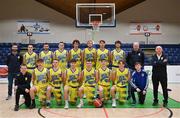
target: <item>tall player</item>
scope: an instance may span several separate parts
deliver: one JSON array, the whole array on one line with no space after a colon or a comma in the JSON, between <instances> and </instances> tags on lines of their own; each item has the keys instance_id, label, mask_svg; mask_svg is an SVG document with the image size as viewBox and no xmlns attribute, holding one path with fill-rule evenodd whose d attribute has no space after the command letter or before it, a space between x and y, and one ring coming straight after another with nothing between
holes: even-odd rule
<instances>
[{"instance_id":1,"label":"tall player","mask_svg":"<svg viewBox=\"0 0 180 118\"><path fill-rule=\"evenodd\" d=\"M27 66L28 72L32 74L32 73L36 66L36 62L38 58L38 55L34 52L33 51L33 45L32 44L28 44L28 50L23 56L23 63Z\"/></svg>"},{"instance_id":2,"label":"tall player","mask_svg":"<svg viewBox=\"0 0 180 118\"><path fill-rule=\"evenodd\" d=\"M70 62L70 68L66 70L66 73L64 75L65 80L64 80L65 82L64 91L65 107L63 108L68 109L69 107L69 101L75 103L76 103L77 99L77 94L79 86L80 75L80 71L77 69L76 64L76 60L72 59Z\"/></svg>"},{"instance_id":3,"label":"tall player","mask_svg":"<svg viewBox=\"0 0 180 118\"><path fill-rule=\"evenodd\" d=\"M58 44L59 49L54 52L54 56L56 56L54 58L59 60L59 67L61 67L61 69L64 73L67 68L68 56L68 51L64 49L64 42L59 42L59 46Z\"/></svg>"},{"instance_id":4,"label":"tall player","mask_svg":"<svg viewBox=\"0 0 180 118\"><path fill-rule=\"evenodd\" d=\"M130 73L128 69L126 68L125 67L125 62L122 60L120 60L119 63L119 68L114 71L113 70L112 80L114 84L111 88L112 103L112 107L116 107L116 102L115 95L118 91L119 93L119 101L120 103L124 103L126 102L127 92L128 83L130 80Z\"/></svg>"},{"instance_id":5,"label":"tall player","mask_svg":"<svg viewBox=\"0 0 180 118\"><path fill-rule=\"evenodd\" d=\"M122 45L121 41L117 40L116 42L115 40L115 48L111 53L111 57L113 70L116 68L118 68L118 63L120 60L124 60L125 61L126 60L126 56L125 52L121 49L121 45Z\"/></svg>"},{"instance_id":6,"label":"tall player","mask_svg":"<svg viewBox=\"0 0 180 118\"><path fill-rule=\"evenodd\" d=\"M61 99L62 97L62 90L61 88L63 84L64 80L63 75L64 75L61 70L59 66L59 62L58 59L54 59L52 65L53 66L49 71L49 75L48 73L49 77L49 83L48 90L50 90L53 94L55 97L57 105L60 105L62 101ZM50 95L48 95L48 97L52 96ZM47 98L49 99L51 98Z\"/></svg>"},{"instance_id":7,"label":"tall player","mask_svg":"<svg viewBox=\"0 0 180 118\"><path fill-rule=\"evenodd\" d=\"M86 67L86 62L89 60L93 61L92 62L93 67L95 68L96 58L96 50L97 49L93 48L93 41L92 40L88 40L87 42L87 46L89 46L83 50L83 55L82 53L83 58L82 56L83 60L84 64L83 62L84 66L85 69Z\"/></svg>"},{"instance_id":8,"label":"tall player","mask_svg":"<svg viewBox=\"0 0 180 118\"><path fill-rule=\"evenodd\" d=\"M93 99L95 95L95 89L97 81L96 76L95 77L96 72L94 68L92 67L92 63L91 61L87 61L86 63L86 67L81 73L81 77L80 75L81 79L82 85L79 89L79 92L80 102L77 107L80 108L84 106L83 98L84 92L87 96L86 97L88 102L91 103L92 103Z\"/></svg>"},{"instance_id":9,"label":"tall player","mask_svg":"<svg viewBox=\"0 0 180 118\"><path fill-rule=\"evenodd\" d=\"M32 102L31 106L30 107L30 108L34 108L36 107L35 100L35 94L39 94L39 98L40 102L44 105L46 101L46 95L50 95L50 91L47 91L48 83L48 71L45 67L44 69L43 62L43 60L42 59L38 59L37 62L37 68L35 68L33 73L32 76L32 81L33 85L30 89L30 94ZM51 99L47 100L47 105L50 105L50 100Z\"/></svg>"},{"instance_id":10,"label":"tall player","mask_svg":"<svg viewBox=\"0 0 180 118\"><path fill-rule=\"evenodd\" d=\"M79 71L81 71L81 66L82 62L81 64L82 58L82 52L80 48L79 49L80 43L80 41L76 39L72 42L73 47L74 48L70 50L69 53L69 60L73 60L71 59L76 60L76 66Z\"/></svg>"},{"instance_id":11,"label":"tall player","mask_svg":"<svg viewBox=\"0 0 180 118\"><path fill-rule=\"evenodd\" d=\"M100 47L101 48L97 49L97 58L96 65L96 69L99 69L101 67L100 60L104 59L107 60L108 63L107 64L108 67L110 60L110 55L111 57L110 51L105 48L105 41L104 40L100 40L99 43Z\"/></svg>"},{"instance_id":12,"label":"tall player","mask_svg":"<svg viewBox=\"0 0 180 118\"><path fill-rule=\"evenodd\" d=\"M48 69L50 69L52 67L53 53L53 52L49 50L49 44L48 43L44 43L43 48L44 50L39 53L39 58L42 59L43 59L44 63L44 67Z\"/></svg>"},{"instance_id":13,"label":"tall player","mask_svg":"<svg viewBox=\"0 0 180 118\"><path fill-rule=\"evenodd\" d=\"M108 68L107 68L106 64L107 66L107 62L104 58L102 61L101 59L101 68L99 68L96 72L96 77L98 81L98 84L99 96L101 100L101 101L108 100L110 96L110 81L112 77L112 74L110 69Z\"/></svg>"}]
</instances>

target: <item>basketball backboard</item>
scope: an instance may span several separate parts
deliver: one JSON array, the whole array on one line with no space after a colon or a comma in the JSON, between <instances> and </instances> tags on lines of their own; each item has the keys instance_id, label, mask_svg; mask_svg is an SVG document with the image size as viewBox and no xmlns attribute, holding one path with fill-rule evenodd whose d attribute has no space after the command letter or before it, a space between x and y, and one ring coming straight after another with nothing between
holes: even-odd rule
<instances>
[{"instance_id":1,"label":"basketball backboard","mask_svg":"<svg viewBox=\"0 0 180 118\"><path fill-rule=\"evenodd\" d=\"M98 21L100 23L100 27L114 27L116 26L115 17L115 4L113 3L77 3L76 6L76 26L79 27L91 28L94 21Z\"/></svg>"}]
</instances>

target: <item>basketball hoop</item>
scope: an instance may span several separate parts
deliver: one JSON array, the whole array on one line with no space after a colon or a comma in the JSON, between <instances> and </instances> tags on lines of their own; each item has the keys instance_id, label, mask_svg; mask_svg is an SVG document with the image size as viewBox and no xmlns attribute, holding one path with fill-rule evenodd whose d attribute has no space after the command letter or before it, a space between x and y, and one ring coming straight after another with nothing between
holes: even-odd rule
<instances>
[{"instance_id":1,"label":"basketball hoop","mask_svg":"<svg viewBox=\"0 0 180 118\"><path fill-rule=\"evenodd\" d=\"M95 31L99 31L101 23L100 21L93 21L90 23L92 26L92 30Z\"/></svg>"}]
</instances>

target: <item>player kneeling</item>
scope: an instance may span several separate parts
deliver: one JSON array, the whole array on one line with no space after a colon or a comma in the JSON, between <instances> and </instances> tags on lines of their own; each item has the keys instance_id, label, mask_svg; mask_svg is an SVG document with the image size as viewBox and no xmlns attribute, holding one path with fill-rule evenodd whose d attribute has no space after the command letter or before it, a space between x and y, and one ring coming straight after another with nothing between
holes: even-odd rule
<instances>
[{"instance_id":1,"label":"player kneeling","mask_svg":"<svg viewBox=\"0 0 180 118\"><path fill-rule=\"evenodd\" d=\"M35 94L38 94L39 99L42 106L45 106L47 102L47 104L47 105L50 104L50 99L47 99L47 101L46 100L46 95L50 95L50 91L47 91L48 83L48 71L45 67L44 69L43 62L43 61L44 60L41 59L37 60L37 68L35 68L33 73L32 75L32 79L33 87L30 88L30 94L32 102L32 103L30 107L31 109L36 107L35 100ZM51 98L49 97L47 97L47 98Z\"/></svg>"},{"instance_id":2,"label":"player kneeling","mask_svg":"<svg viewBox=\"0 0 180 118\"><path fill-rule=\"evenodd\" d=\"M70 61L70 68L66 70L66 74L65 72L64 77L67 80L65 80L66 82L64 87L64 91L65 107L63 108L67 109L69 108L69 104L68 100L69 101L72 103L76 103L78 95L77 96L78 92L79 84L80 77L80 73L78 69L76 67L76 59L75 61L74 59Z\"/></svg>"},{"instance_id":3,"label":"player kneeling","mask_svg":"<svg viewBox=\"0 0 180 118\"><path fill-rule=\"evenodd\" d=\"M119 94L119 102L123 104L124 103L126 102L127 90L128 82L130 79L130 73L128 69L126 68L125 67L125 62L122 60L120 60L119 63L119 68L118 68L114 71L113 72L113 77L112 77L114 85L113 85L111 89L112 103L112 107L116 107L116 103L115 94L117 91Z\"/></svg>"},{"instance_id":4,"label":"player kneeling","mask_svg":"<svg viewBox=\"0 0 180 118\"><path fill-rule=\"evenodd\" d=\"M53 66L49 71L49 75L48 73L49 77L50 81L49 79L49 85L47 90L50 91L52 92L50 93L53 93L54 96L57 104L58 106L61 105L62 98L61 94L62 95L61 87L63 82L63 74L60 68L59 67L59 61L56 59L54 59L52 65ZM51 94L46 96L50 97L51 95ZM47 98L49 99L51 98ZM49 104L48 106L50 106Z\"/></svg>"},{"instance_id":5,"label":"player kneeling","mask_svg":"<svg viewBox=\"0 0 180 118\"><path fill-rule=\"evenodd\" d=\"M99 68L96 72L96 77L98 80L98 84L99 96L101 101L107 101L109 99L110 95L110 83L111 77L112 73L111 75L111 70L106 66L108 62L106 62L108 61L104 59L102 60L101 61L101 68Z\"/></svg>"},{"instance_id":6,"label":"player kneeling","mask_svg":"<svg viewBox=\"0 0 180 118\"><path fill-rule=\"evenodd\" d=\"M95 76L95 72L96 73L94 68L92 66L92 62L88 60L86 63L86 68L81 72L81 76L79 77L81 77L82 85L79 89L79 92L80 102L77 107L80 108L84 106L83 98L84 92L86 96L86 98L89 104L92 104L94 100L96 85L96 81L97 81Z\"/></svg>"},{"instance_id":7,"label":"player kneeling","mask_svg":"<svg viewBox=\"0 0 180 118\"><path fill-rule=\"evenodd\" d=\"M144 104L146 94L148 86L148 78L147 74L143 69L142 71L142 66L140 62L136 62L135 65L135 69L137 69L133 72L131 82L130 80L131 87L132 85L131 92L132 98L133 100L132 105L135 105L136 103L136 101L135 94L133 93L137 92L139 98L139 102L140 104Z\"/></svg>"}]
</instances>

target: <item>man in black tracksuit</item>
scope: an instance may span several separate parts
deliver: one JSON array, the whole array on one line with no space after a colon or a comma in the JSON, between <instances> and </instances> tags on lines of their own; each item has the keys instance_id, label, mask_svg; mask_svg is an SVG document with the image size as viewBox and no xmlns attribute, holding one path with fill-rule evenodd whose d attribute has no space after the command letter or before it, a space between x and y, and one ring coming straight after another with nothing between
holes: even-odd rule
<instances>
[{"instance_id":1,"label":"man in black tracksuit","mask_svg":"<svg viewBox=\"0 0 180 118\"><path fill-rule=\"evenodd\" d=\"M19 109L19 102L20 96L22 93L25 99L25 103L26 107L29 107L31 103L31 100L29 92L30 91L31 75L31 74L27 72L27 68L26 65L21 65L20 69L20 73L16 75L15 80L15 87L14 87L16 92L15 93L15 102L16 102L15 106L14 111L18 111Z\"/></svg>"},{"instance_id":2,"label":"man in black tracksuit","mask_svg":"<svg viewBox=\"0 0 180 118\"><path fill-rule=\"evenodd\" d=\"M163 52L163 50L161 46L157 46L155 50L156 52L156 54L152 56L152 64L153 66L152 71L152 75L153 91L154 99L153 106L159 105L158 104L158 91L159 81L162 87L164 100L163 101L163 106L166 107L168 102L168 98L167 83L167 59Z\"/></svg>"},{"instance_id":3,"label":"man in black tracksuit","mask_svg":"<svg viewBox=\"0 0 180 118\"><path fill-rule=\"evenodd\" d=\"M137 62L141 63L143 69L144 67L144 52L141 50L138 42L134 42L133 44L133 48L132 51L127 54L126 61L127 65L130 70L131 74L135 71L135 63ZM131 90L130 92L131 88L131 86L129 83L128 88L128 100L131 96Z\"/></svg>"},{"instance_id":4,"label":"man in black tracksuit","mask_svg":"<svg viewBox=\"0 0 180 118\"><path fill-rule=\"evenodd\" d=\"M18 52L18 45L16 44L12 44L11 51L11 52L7 57L8 74L8 95L6 99L7 100L11 98L12 94L12 89L13 81L15 77L20 70L20 65L22 64L23 58Z\"/></svg>"}]
</instances>

